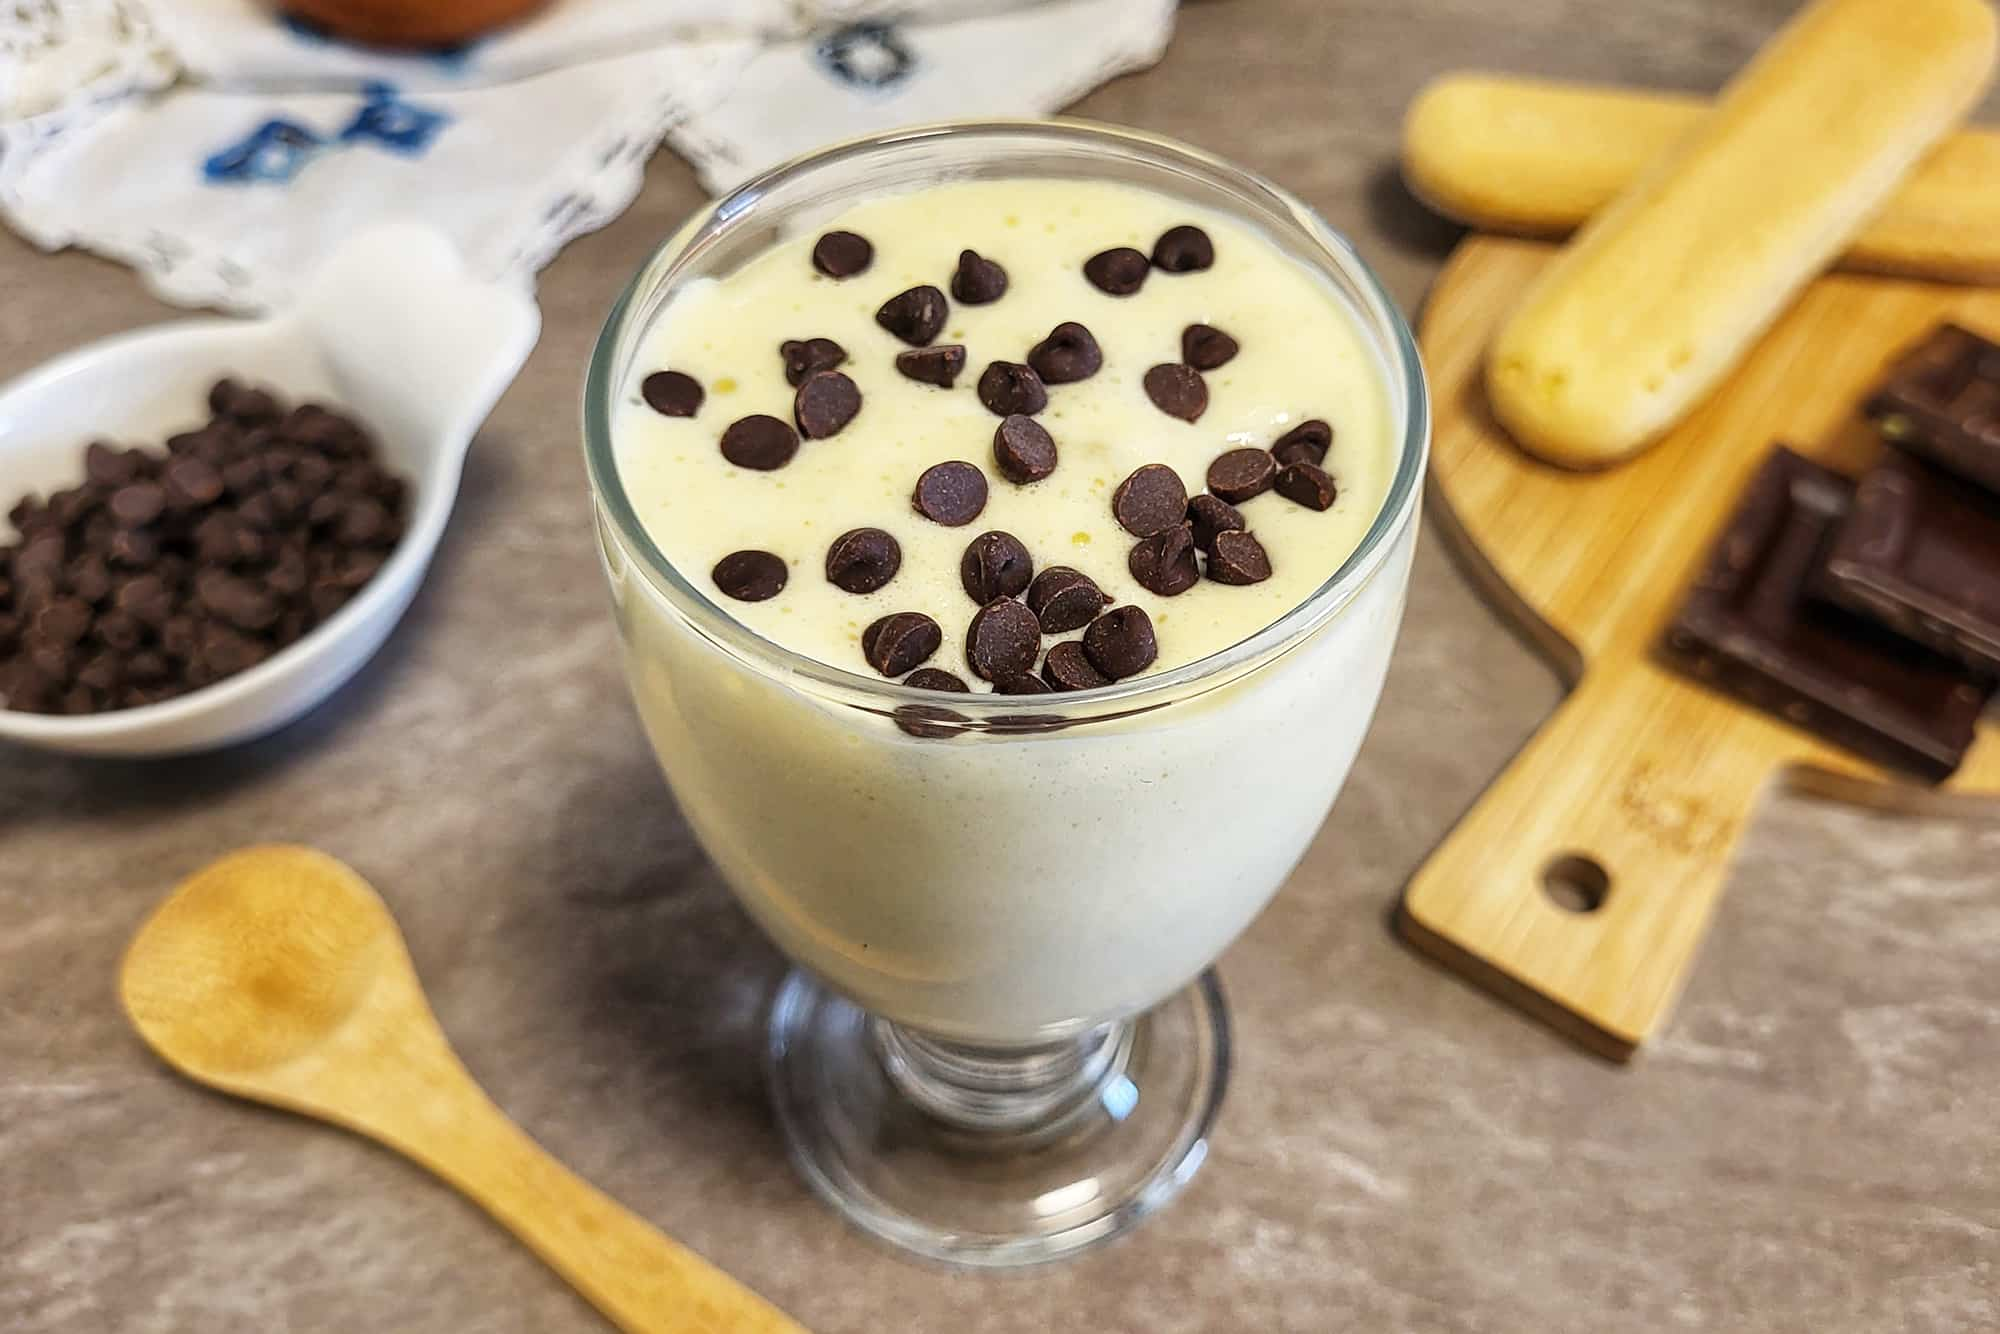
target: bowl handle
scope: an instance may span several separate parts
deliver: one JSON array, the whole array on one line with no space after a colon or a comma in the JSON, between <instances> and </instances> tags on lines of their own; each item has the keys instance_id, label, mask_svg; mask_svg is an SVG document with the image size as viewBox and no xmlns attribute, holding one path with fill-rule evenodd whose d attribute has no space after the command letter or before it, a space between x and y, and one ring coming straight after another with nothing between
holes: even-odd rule
<instances>
[{"instance_id":1,"label":"bowl handle","mask_svg":"<svg viewBox=\"0 0 2000 1334\"><path fill-rule=\"evenodd\" d=\"M437 231L417 224L392 224L362 232L341 246L307 283L301 300L286 318L299 321L353 401L369 403L379 426L405 429L440 450L462 452L536 342L540 325L539 310L526 287L471 278L451 241Z\"/></svg>"}]
</instances>

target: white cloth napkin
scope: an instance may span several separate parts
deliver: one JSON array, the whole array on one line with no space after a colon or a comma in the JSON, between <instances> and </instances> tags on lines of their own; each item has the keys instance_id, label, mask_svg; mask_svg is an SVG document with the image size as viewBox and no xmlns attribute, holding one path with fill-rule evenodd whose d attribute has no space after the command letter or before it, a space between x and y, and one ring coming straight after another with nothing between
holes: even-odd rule
<instances>
[{"instance_id":1,"label":"white cloth napkin","mask_svg":"<svg viewBox=\"0 0 2000 1334\"><path fill-rule=\"evenodd\" d=\"M248 311L273 309L340 239L388 218L420 219L450 234L478 276L527 281L570 239L613 219L637 193L644 162L665 137L691 161L712 191L821 142L948 116L1038 115L1057 109L1105 79L1156 60L1171 31L1174 0L560 0L528 22L457 51L419 55L366 52L273 18L260 0L14 0L0 4L0 216L40 247L82 246L132 265L167 301Z\"/></svg>"}]
</instances>

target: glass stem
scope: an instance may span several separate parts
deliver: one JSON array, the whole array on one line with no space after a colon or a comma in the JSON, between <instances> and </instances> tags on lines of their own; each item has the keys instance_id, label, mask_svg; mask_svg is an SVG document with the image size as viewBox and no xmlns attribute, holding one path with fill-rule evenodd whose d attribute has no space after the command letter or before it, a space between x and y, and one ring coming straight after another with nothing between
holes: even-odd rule
<instances>
[{"instance_id":1,"label":"glass stem","mask_svg":"<svg viewBox=\"0 0 2000 1334\"><path fill-rule=\"evenodd\" d=\"M1136 1093L1124 1073L1133 1049L1135 1026L1129 1019L1108 1023L1064 1042L1024 1047L985 1047L941 1040L877 1019L873 1021L876 1051L891 1082L915 1107L949 1127L976 1136L1015 1138L1032 1133L1037 1137L1061 1132L1081 1113L1099 1103L1121 1120Z\"/></svg>"}]
</instances>

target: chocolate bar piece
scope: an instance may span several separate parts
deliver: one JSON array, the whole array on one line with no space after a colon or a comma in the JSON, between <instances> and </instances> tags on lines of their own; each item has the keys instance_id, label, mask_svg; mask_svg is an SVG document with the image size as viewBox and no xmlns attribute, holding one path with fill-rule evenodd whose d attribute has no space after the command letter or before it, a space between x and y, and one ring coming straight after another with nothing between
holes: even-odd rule
<instances>
[{"instance_id":1,"label":"chocolate bar piece","mask_svg":"<svg viewBox=\"0 0 2000 1334\"><path fill-rule=\"evenodd\" d=\"M1753 479L1663 642L1664 657L1682 671L1868 758L1940 781L1957 767L1973 738L1975 724L1991 690L1960 664L1811 596L1836 529L1850 507L1853 483L1780 445Z\"/></svg>"},{"instance_id":2,"label":"chocolate bar piece","mask_svg":"<svg viewBox=\"0 0 2000 1334\"><path fill-rule=\"evenodd\" d=\"M1867 404L1867 413L1878 420L1884 433L1899 446L2000 493L2000 346L1958 325L1946 323L1903 355Z\"/></svg>"},{"instance_id":3,"label":"chocolate bar piece","mask_svg":"<svg viewBox=\"0 0 2000 1334\"><path fill-rule=\"evenodd\" d=\"M1852 510L1835 539L1827 563L1824 591L1833 599L1908 638L1943 652L1986 674L2000 673L2000 500L1922 462L1892 451L1858 486Z\"/></svg>"}]
</instances>

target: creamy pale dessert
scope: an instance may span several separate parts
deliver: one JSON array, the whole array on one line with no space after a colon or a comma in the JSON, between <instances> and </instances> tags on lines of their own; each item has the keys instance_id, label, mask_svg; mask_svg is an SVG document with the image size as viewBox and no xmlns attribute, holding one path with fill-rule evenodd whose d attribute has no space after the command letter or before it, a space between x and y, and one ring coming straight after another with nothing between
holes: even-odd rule
<instances>
[{"instance_id":1,"label":"creamy pale dessert","mask_svg":"<svg viewBox=\"0 0 2000 1334\"><path fill-rule=\"evenodd\" d=\"M1076 689L1185 664L1242 641L1303 602L1352 552L1379 510L1394 463L1381 364L1331 285L1239 222L1136 187L1069 181L970 181L859 203L816 231L791 237L724 278L693 281L669 302L644 346L615 435L620 473L640 519L664 556L743 624L789 649L847 670L895 675L948 671L976 689ZM1096 634L1140 639L1090 653L1085 627L1107 609L1134 608Z\"/></svg>"},{"instance_id":2,"label":"creamy pale dessert","mask_svg":"<svg viewBox=\"0 0 2000 1334\"><path fill-rule=\"evenodd\" d=\"M1205 968L1268 901L1318 830L1368 728L1396 635L1417 527L1413 486L1401 487L1388 523L1346 579L1322 592L1377 519L1395 472L1421 467L1414 368L1390 313L1312 235L1288 220L1285 240L1174 195L1107 183L1028 179L950 183L877 197L791 227L780 205L768 250L679 275L622 358L606 409L617 476L645 533L703 603L651 570L630 520L605 509L604 547L636 702L680 806L734 891L787 955L888 1019L967 1042L1033 1042L1152 1006ZM1058 728L1041 715L975 717L967 727L922 727L892 685L1036 693L1147 678L1206 658L1205 672L1134 703L1066 694ZM858 685L794 672L772 643L866 679ZM753 208L721 228L771 226Z\"/></svg>"}]
</instances>

